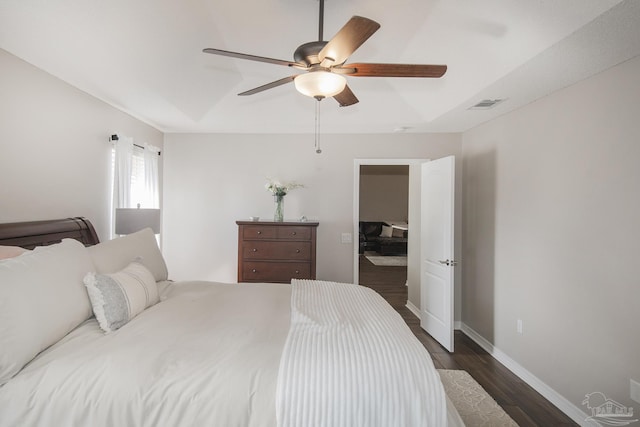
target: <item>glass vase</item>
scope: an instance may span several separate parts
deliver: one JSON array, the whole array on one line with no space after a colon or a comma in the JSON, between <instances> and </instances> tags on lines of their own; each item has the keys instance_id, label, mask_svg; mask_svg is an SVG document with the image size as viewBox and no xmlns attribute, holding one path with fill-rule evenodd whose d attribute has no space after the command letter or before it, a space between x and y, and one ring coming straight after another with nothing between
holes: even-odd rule
<instances>
[{"instance_id":1,"label":"glass vase","mask_svg":"<svg viewBox=\"0 0 640 427\"><path fill-rule=\"evenodd\" d=\"M274 195L275 210L274 215L274 221L277 222L283 222L284 220L284 195Z\"/></svg>"}]
</instances>

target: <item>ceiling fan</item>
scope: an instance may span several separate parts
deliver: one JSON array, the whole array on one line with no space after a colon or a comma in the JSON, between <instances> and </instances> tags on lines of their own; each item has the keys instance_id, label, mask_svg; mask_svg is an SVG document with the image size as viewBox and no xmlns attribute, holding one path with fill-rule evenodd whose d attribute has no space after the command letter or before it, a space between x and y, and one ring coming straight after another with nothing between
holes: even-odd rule
<instances>
[{"instance_id":1,"label":"ceiling fan","mask_svg":"<svg viewBox=\"0 0 640 427\"><path fill-rule=\"evenodd\" d=\"M380 28L380 24L370 19L354 15L330 41L323 41L324 0L319 0L319 40L302 44L294 51L294 62L211 48L202 49L206 53L291 67L307 72L286 77L238 94L240 96L252 95L293 81L297 90L303 94L315 98L319 101L327 97L333 97L342 107L352 105L359 102L347 84L344 75L356 77L405 77L440 78L447 70L447 65L392 64L380 63L345 63L349 56Z\"/></svg>"}]
</instances>

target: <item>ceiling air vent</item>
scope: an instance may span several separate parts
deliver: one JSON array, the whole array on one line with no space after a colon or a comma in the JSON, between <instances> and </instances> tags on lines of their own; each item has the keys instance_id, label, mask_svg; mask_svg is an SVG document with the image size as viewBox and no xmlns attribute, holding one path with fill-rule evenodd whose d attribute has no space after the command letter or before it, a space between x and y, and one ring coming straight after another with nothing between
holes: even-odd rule
<instances>
[{"instance_id":1,"label":"ceiling air vent","mask_svg":"<svg viewBox=\"0 0 640 427\"><path fill-rule=\"evenodd\" d=\"M483 110L490 109L494 107L498 104L504 101L506 99L486 99L479 102L473 106L468 109L471 110Z\"/></svg>"}]
</instances>

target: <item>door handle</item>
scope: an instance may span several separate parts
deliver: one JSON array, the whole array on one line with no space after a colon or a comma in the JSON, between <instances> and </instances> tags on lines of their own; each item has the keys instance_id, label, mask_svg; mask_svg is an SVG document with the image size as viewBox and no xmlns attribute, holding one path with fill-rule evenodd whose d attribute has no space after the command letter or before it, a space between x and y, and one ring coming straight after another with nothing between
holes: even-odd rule
<instances>
[{"instance_id":1,"label":"door handle","mask_svg":"<svg viewBox=\"0 0 640 427\"><path fill-rule=\"evenodd\" d=\"M441 260L437 261L441 264L443 264L449 266L454 266L458 264L458 262L454 260L452 260L446 259L448 260Z\"/></svg>"}]
</instances>

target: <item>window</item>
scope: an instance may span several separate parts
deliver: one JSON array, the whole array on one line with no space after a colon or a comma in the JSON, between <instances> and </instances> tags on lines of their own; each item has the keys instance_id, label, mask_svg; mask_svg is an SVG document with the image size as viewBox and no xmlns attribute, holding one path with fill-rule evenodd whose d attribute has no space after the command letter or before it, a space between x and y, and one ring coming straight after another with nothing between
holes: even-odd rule
<instances>
[{"instance_id":1,"label":"window","mask_svg":"<svg viewBox=\"0 0 640 427\"><path fill-rule=\"evenodd\" d=\"M145 162L143 149L134 146L131 165L131 177L130 200L132 207L140 206L142 208L152 208L158 206L153 206L152 197L151 195L147 193L145 182Z\"/></svg>"},{"instance_id":2,"label":"window","mask_svg":"<svg viewBox=\"0 0 640 427\"><path fill-rule=\"evenodd\" d=\"M112 151L112 202L111 215L113 220L116 208L159 208L158 158L159 150L155 147L146 144L143 146L133 144L133 139L125 136L111 137L114 144Z\"/></svg>"}]
</instances>

